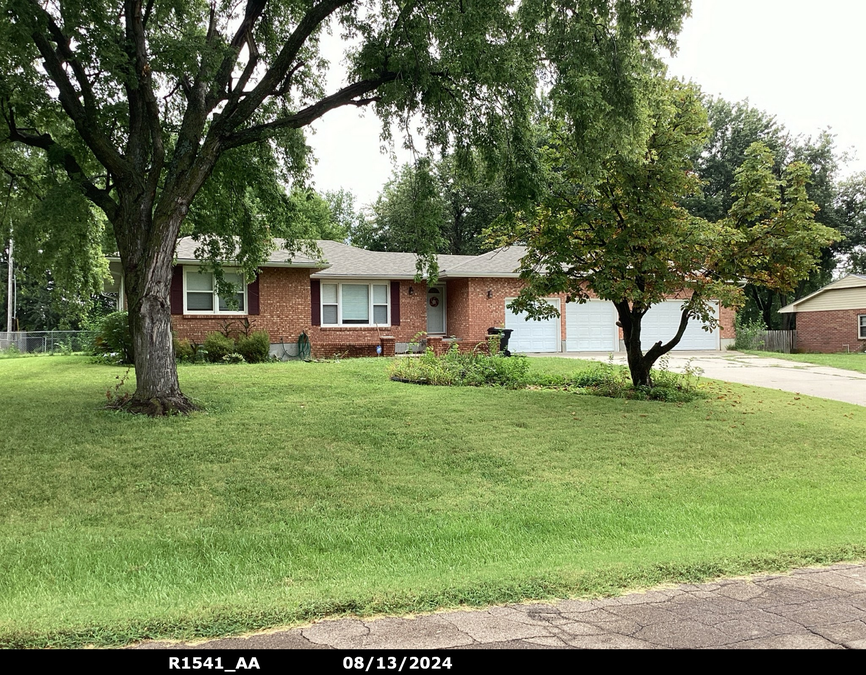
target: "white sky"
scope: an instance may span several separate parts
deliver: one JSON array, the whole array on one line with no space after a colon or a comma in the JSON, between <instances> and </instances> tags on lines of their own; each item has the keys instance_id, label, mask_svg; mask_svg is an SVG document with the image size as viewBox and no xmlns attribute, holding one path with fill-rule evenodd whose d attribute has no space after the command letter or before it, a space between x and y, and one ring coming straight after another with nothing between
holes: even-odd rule
<instances>
[{"instance_id":1,"label":"white sky","mask_svg":"<svg viewBox=\"0 0 866 675\"><path fill-rule=\"evenodd\" d=\"M685 21L676 58L669 59L670 74L695 81L706 93L733 101L749 100L752 105L773 115L793 133L813 136L827 127L837 136L837 148L852 150L859 156L843 168L843 174L866 170L866 90L863 73L866 68L866 2L850 0L693 0L693 16ZM327 114L314 125L309 141L319 162L313 169L314 186L320 191L348 188L357 196L359 205L372 203L394 169L391 158L380 150L380 123L371 110L364 112L354 108L344 108ZM412 157L396 140L395 155L401 164ZM331 37L323 46L331 54L339 42ZM341 83L331 80L329 88L334 89Z\"/></svg>"}]
</instances>

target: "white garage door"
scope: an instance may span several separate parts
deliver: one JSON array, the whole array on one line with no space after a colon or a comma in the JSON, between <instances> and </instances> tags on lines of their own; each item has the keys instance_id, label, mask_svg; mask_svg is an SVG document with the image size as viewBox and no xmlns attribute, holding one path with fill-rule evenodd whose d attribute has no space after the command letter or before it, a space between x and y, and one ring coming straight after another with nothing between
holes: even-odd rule
<instances>
[{"instance_id":1,"label":"white garage door","mask_svg":"<svg viewBox=\"0 0 866 675\"><path fill-rule=\"evenodd\" d=\"M642 324L641 339L642 349L646 351L659 341L665 343L673 338L678 328L682 310L682 301L666 301L653 306L644 317ZM685 332L680 342L673 350L720 350L720 334L718 328L710 332L703 329L703 325L699 320L690 319ZM718 318L718 303L714 303L714 313Z\"/></svg>"},{"instance_id":2,"label":"white garage door","mask_svg":"<svg viewBox=\"0 0 866 675\"><path fill-rule=\"evenodd\" d=\"M513 298L506 299L505 328L514 330L509 341L509 350L513 352L560 352L560 321L559 317L539 321L528 319L524 313L515 314L506 306ZM553 299L549 301L559 307L559 299Z\"/></svg>"},{"instance_id":3,"label":"white garage door","mask_svg":"<svg viewBox=\"0 0 866 675\"><path fill-rule=\"evenodd\" d=\"M616 311L613 303L607 301L591 300L583 304L575 303L566 303L566 351L617 351L618 343L618 328L616 324Z\"/></svg>"}]
</instances>

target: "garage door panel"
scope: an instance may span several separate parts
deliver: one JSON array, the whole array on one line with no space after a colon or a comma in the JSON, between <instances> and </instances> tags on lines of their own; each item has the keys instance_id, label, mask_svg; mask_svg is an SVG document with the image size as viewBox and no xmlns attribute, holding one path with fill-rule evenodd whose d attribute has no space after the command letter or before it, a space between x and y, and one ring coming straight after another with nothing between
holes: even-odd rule
<instances>
[{"instance_id":1,"label":"garage door panel","mask_svg":"<svg viewBox=\"0 0 866 675\"><path fill-rule=\"evenodd\" d=\"M675 335L679 325L682 309L682 301L666 301L653 306L643 318L641 333L641 343L644 351L650 348L658 341L665 343L671 340ZM678 351L687 350L714 350L719 349L719 331L718 327L712 331L704 331L703 324L695 318L689 320L686 330L679 344L673 349ZM714 314L718 318L718 304L714 302Z\"/></svg>"},{"instance_id":2,"label":"garage door panel","mask_svg":"<svg viewBox=\"0 0 866 675\"><path fill-rule=\"evenodd\" d=\"M516 314L506 307L505 327L513 330L509 343L509 350L513 352L560 352L560 321L558 317L539 321L528 319L524 313ZM511 301L513 299L507 299L506 304ZM558 301L552 303L558 306Z\"/></svg>"},{"instance_id":3,"label":"garage door panel","mask_svg":"<svg viewBox=\"0 0 866 675\"><path fill-rule=\"evenodd\" d=\"M612 303L604 301L589 301L585 303L567 303L566 308L566 351L616 351L618 340L618 330L616 324L616 312Z\"/></svg>"}]
</instances>

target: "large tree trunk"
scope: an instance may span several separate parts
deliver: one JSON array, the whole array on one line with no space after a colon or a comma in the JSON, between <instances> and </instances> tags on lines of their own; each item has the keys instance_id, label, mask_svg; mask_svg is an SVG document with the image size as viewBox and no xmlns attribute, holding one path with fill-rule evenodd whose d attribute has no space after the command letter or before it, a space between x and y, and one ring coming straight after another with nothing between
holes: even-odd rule
<instances>
[{"instance_id":1,"label":"large tree trunk","mask_svg":"<svg viewBox=\"0 0 866 675\"><path fill-rule=\"evenodd\" d=\"M652 387L651 369L658 359L679 344L687 326L690 314L688 310L683 310L677 332L670 341L664 344L660 341L656 343L644 354L641 343L641 328L642 320L649 308L634 305L625 300L614 303L617 310L619 319L617 323L623 330L623 336L627 354L627 359L632 382L635 387L641 386Z\"/></svg>"},{"instance_id":2,"label":"large tree trunk","mask_svg":"<svg viewBox=\"0 0 866 675\"><path fill-rule=\"evenodd\" d=\"M640 386L652 387L651 370L654 361L650 363L643 353L641 346L640 332L641 332L641 316L636 319L632 318L632 325L630 333L627 337L624 330L624 339L627 355L627 359L632 382L635 387Z\"/></svg>"},{"instance_id":3,"label":"large tree trunk","mask_svg":"<svg viewBox=\"0 0 866 675\"><path fill-rule=\"evenodd\" d=\"M177 413L187 413L197 408L181 391L179 385L172 337L171 318L168 293L156 288L148 288L138 302L129 307L129 321L133 342L136 379L136 390L129 402L124 406L128 411L156 416ZM148 284L148 286L157 286L162 284Z\"/></svg>"},{"instance_id":4,"label":"large tree trunk","mask_svg":"<svg viewBox=\"0 0 866 675\"><path fill-rule=\"evenodd\" d=\"M136 389L130 400L123 403L123 408L131 412L157 416L190 412L198 408L180 391L174 351L171 321L170 292L175 244L181 221L179 217L155 224L147 210L139 208L133 212L132 218L139 217L142 222L124 223L126 237L118 236L128 302L130 332L132 337L134 362L136 377Z\"/></svg>"}]
</instances>

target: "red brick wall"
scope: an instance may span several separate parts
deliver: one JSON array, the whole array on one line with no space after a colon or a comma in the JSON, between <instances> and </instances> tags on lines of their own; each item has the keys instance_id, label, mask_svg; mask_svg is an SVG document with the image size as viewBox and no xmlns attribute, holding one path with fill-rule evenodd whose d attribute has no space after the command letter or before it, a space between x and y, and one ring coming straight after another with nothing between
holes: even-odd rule
<instances>
[{"instance_id":1,"label":"red brick wall","mask_svg":"<svg viewBox=\"0 0 866 675\"><path fill-rule=\"evenodd\" d=\"M463 333L451 333L463 338L464 343L473 347L478 343L487 341L487 330L491 327L504 327L506 298L515 298L524 285L523 280L512 278L472 278L459 281L467 283L468 291L462 306L468 306L468 312L460 309L469 320ZM564 316L565 294L554 296L560 298L560 309L563 313L561 324L561 339L565 339L565 323ZM492 293L488 299L488 291Z\"/></svg>"},{"instance_id":2,"label":"red brick wall","mask_svg":"<svg viewBox=\"0 0 866 675\"><path fill-rule=\"evenodd\" d=\"M823 311L815 312L799 312L796 319L797 333L795 347L798 351L828 353L842 352L846 351L846 346L852 352L862 350L866 345L866 341L858 338L858 315L866 315L866 308L861 309Z\"/></svg>"},{"instance_id":3,"label":"red brick wall","mask_svg":"<svg viewBox=\"0 0 866 675\"><path fill-rule=\"evenodd\" d=\"M470 330L470 314L466 309L470 307L469 290L469 279L451 279L446 282L446 330L448 334L462 337L468 335Z\"/></svg>"},{"instance_id":4,"label":"red brick wall","mask_svg":"<svg viewBox=\"0 0 866 675\"><path fill-rule=\"evenodd\" d=\"M239 322L246 318L252 323L254 330L267 330L273 343L279 342L281 338L288 344L296 342L301 332L306 331L309 336L314 355L325 356L346 352L351 356L374 355L381 336L388 335L395 337L397 342L410 342L417 333L426 330L426 285L400 281L401 325L388 328L364 328L311 326L310 270L294 268L264 268L259 275L260 293L260 315L172 315L173 327L179 337L203 342L207 334L222 329L227 322L235 322L235 328L239 327ZM409 287L413 287L413 295L409 295Z\"/></svg>"},{"instance_id":5,"label":"red brick wall","mask_svg":"<svg viewBox=\"0 0 866 675\"><path fill-rule=\"evenodd\" d=\"M314 355L325 356L347 352L351 355L374 355L381 336L388 335L403 343L413 341L418 333L426 331L426 284L404 280L400 282L401 325L387 328L324 327L311 325L309 269L287 268L264 268L260 275L260 314L255 316L172 315L173 327L179 337L203 342L208 333L219 330L228 322L249 319L255 330L266 330L275 344L282 338L287 344L295 343L302 330L309 336ZM486 340L488 327L504 326L506 298L516 297L525 282L512 278L448 279L446 287L447 334L459 337L463 348L470 349ZM722 338L733 337L733 311L723 307L721 312ZM559 294L560 308L563 315L561 319L561 339L566 340L565 295ZM852 323L854 334L856 339L856 325Z\"/></svg>"},{"instance_id":6,"label":"red brick wall","mask_svg":"<svg viewBox=\"0 0 866 675\"><path fill-rule=\"evenodd\" d=\"M736 310L726 307L721 307L719 315L720 320L721 334L721 339L734 339L735 337L734 321L736 317Z\"/></svg>"}]
</instances>

